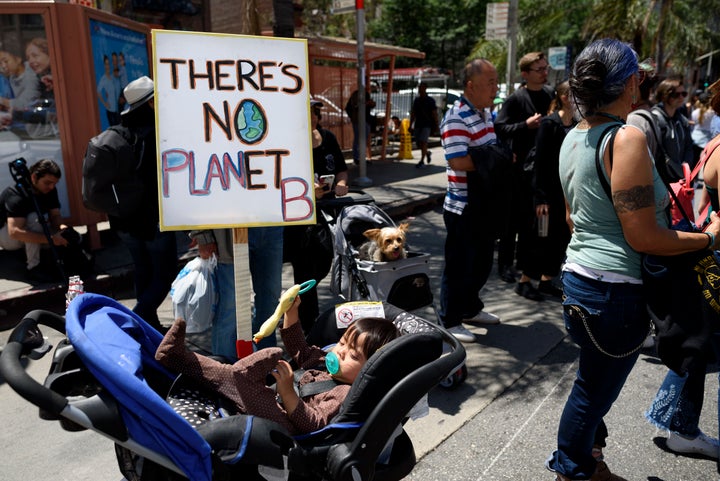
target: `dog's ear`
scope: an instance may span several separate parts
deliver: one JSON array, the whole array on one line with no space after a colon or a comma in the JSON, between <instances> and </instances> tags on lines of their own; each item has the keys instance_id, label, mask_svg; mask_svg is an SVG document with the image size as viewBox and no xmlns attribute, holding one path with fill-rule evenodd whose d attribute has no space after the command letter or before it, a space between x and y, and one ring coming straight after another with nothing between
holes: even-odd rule
<instances>
[{"instance_id":1,"label":"dog's ear","mask_svg":"<svg viewBox=\"0 0 720 481\"><path fill-rule=\"evenodd\" d=\"M403 232L407 232L409 228L409 224L404 222L399 225L398 228L399 229Z\"/></svg>"},{"instance_id":2,"label":"dog's ear","mask_svg":"<svg viewBox=\"0 0 720 481\"><path fill-rule=\"evenodd\" d=\"M363 232L363 235L367 238L371 240L376 240L380 237L381 229L377 228L372 228L374 229L369 229Z\"/></svg>"}]
</instances>

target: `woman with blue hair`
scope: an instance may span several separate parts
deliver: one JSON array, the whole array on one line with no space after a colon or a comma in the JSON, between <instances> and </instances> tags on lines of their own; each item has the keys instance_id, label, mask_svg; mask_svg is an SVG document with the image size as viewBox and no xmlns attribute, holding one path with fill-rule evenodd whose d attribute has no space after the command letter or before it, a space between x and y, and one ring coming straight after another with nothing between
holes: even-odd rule
<instances>
[{"instance_id":1,"label":"woman with blue hair","mask_svg":"<svg viewBox=\"0 0 720 481\"><path fill-rule=\"evenodd\" d=\"M548 468L556 473L556 480L624 481L622 477L612 474L603 460L602 450L607 433L603 419L618 396L638 356L650 326L641 279L641 254L672 255L718 247L716 239L720 234L720 219L714 214L706 233L691 233L669 230L666 213L668 194L653 164L643 131L623 124L639 95L638 88L641 80L636 53L625 43L612 39L601 39L587 46L576 59L569 81L572 98L583 118L566 136L560 152L560 173L572 235L563 272L564 301L563 310L566 329L580 349L579 364L574 383L560 419L557 448L547 461Z\"/></svg>"}]
</instances>

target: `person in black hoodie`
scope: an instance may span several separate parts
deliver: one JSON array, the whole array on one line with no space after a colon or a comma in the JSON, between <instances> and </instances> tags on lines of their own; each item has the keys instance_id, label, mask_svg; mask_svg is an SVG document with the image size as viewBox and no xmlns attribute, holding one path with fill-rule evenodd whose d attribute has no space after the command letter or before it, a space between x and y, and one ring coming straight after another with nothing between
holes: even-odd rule
<instances>
[{"instance_id":1,"label":"person in black hoodie","mask_svg":"<svg viewBox=\"0 0 720 481\"><path fill-rule=\"evenodd\" d=\"M157 316L157 309L167 296L177 272L177 247L175 233L171 231L161 232L159 228L159 214L155 133L154 88L153 81L146 75L129 83L124 90L124 95L127 101L127 108L121 113L121 123L131 131L135 138L134 150L142 159L139 169L144 185L144 198L141 206L131 215L124 217L109 216L111 228L116 232L131 253L135 267L135 291L137 302L133 311L161 332L165 331Z\"/></svg>"}]
</instances>

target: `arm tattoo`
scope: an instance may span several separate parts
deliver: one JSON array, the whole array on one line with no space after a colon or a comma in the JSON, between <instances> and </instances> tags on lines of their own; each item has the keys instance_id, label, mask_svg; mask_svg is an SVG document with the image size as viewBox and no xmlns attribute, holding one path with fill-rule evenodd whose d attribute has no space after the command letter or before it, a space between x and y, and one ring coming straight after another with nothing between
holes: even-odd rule
<instances>
[{"instance_id":1,"label":"arm tattoo","mask_svg":"<svg viewBox=\"0 0 720 481\"><path fill-rule=\"evenodd\" d=\"M638 210L652 206L654 206L654 190L653 185L647 185L645 186L635 186L629 189L620 191L613 193L613 200L615 211L619 214Z\"/></svg>"}]
</instances>

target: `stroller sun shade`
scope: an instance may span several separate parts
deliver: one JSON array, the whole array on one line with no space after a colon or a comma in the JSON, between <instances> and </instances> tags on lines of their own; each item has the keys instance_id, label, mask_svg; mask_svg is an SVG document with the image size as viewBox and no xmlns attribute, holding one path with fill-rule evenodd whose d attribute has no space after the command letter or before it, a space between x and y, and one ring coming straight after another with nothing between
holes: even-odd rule
<instances>
[{"instance_id":1,"label":"stroller sun shade","mask_svg":"<svg viewBox=\"0 0 720 481\"><path fill-rule=\"evenodd\" d=\"M173 376L154 360L155 352L163 336L131 311L113 300L104 296L89 293L78 297L71 302L66 315L66 332L79 357L90 371L118 402L120 411L130 436L140 444L169 458L191 479L197 481L212 481L210 446L191 425L178 415L162 397L150 387L147 378L148 371L154 371L172 380Z\"/></svg>"}]
</instances>

